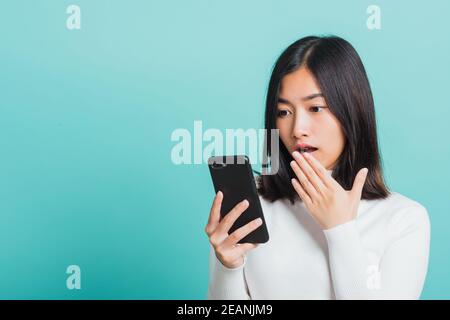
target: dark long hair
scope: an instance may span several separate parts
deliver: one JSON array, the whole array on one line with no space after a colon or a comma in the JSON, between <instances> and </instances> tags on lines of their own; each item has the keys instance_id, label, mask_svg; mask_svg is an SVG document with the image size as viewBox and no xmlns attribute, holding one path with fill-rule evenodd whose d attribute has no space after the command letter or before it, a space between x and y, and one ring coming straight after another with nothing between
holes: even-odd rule
<instances>
[{"instance_id":1,"label":"dark long hair","mask_svg":"<svg viewBox=\"0 0 450 320\"><path fill-rule=\"evenodd\" d=\"M277 107L281 82L284 76L297 70L301 67L306 67L314 76L330 110L339 121L343 130L346 142L344 149L333 169L332 176L346 191L351 189L356 175L360 169L365 167L369 170L362 193L362 199L375 199L386 198L389 194L383 178L377 139L375 114L373 97L365 69L359 56L350 43L340 37L332 36L317 37L310 36L301 39L290 45L281 55L276 62L270 79L266 101L265 120L265 128L268 133L266 144L268 155L271 155L270 144L270 129L276 129ZM293 159L280 139L279 170L275 175L265 175L258 177L258 191L266 199L272 202L279 199L288 198L292 203L299 198L290 181L296 176L289 164Z\"/></svg>"}]
</instances>

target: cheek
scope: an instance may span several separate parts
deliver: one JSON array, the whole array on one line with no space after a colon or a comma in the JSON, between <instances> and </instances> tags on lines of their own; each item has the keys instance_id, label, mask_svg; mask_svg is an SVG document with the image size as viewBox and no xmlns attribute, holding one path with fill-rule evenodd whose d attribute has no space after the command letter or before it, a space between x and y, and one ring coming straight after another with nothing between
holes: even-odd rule
<instances>
[{"instance_id":1,"label":"cheek","mask_svg":"<svg viewBox=\"0 0 450 320\"><path fill-rule=\"evenodd\" d=\"M338 152L340 156L340 154L343 150L345 143L345 136L342 129L340 124L339 123L335 123L335 127L334 128L333 133L335 144L336 152Z\"/></svg>"},{"instance_id":2,"label":"cheek","mask_svg":"<svg viewBox=\"0 0 450 320\"><path fill-rule=\"evenodd\" d=\"M323 127L327 129L322 131L324 133L323 137L327 146L328 155L335 158L339 157L342 152L344 148L345 142L345 137L343 131L339 122L333 117L329 117L325 122Z\"/></svg>"}]
</instances>

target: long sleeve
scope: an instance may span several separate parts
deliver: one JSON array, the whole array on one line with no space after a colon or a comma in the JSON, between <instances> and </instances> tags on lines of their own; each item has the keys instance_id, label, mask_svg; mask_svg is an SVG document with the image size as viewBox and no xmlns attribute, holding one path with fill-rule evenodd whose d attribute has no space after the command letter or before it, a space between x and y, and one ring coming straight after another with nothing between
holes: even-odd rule
<instances>
[{"instance_id":1,"label":"long sleeve","mask_svg":"<svg viewBox=\"0 0 450 320\"><path fill-rule=\"evenodd\" d=\"M379 263L374 265L373 261L369 261L369 255L360 239L356 219L324 231L328 245L329 262L334 290L336 299L419 299L427 273L430 237L430 223L426 209L420 205L403 208L391 216L387 224L387 239L377 239L381 241L387 241L386 247L380 258Z\"/></svg>"},{"instance_id":2,"label":"long sleeve","mask_svg":"<svg viewBox=\"0 0 450 320\"><path fill-rule=\"evenodd\" d=\"M246 300L250 299L247 289L244 273L244 269L246 261L244 257L244 263L239 267L232 269L225 267L217 258L213 249L210 245L209 266L209 280L207 298L211 300Z\"/></svg>"}]
</instances>

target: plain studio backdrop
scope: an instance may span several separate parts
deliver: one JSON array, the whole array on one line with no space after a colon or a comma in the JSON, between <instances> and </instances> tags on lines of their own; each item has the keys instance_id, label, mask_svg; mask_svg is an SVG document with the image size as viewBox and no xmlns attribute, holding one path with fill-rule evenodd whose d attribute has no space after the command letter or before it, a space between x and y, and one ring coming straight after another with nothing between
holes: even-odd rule
<instances>
[{"instance_id":1,"label":"plain studio backdrop","mask_svg":"<svg viewBox=\"0 0 450 320\"><path fill-rule=\"evenodd\" d=\"M360 54L367 71L374 95L384 170L390 188L420 202L428 209L432 226L429 270L422 298L450 298L450 253L449 148L448 136L450 110L446 96L450 82L448 1L411 2L407 1L238 1L199 0L187 1L121 1L93 0L47 1L5 1L0 12L0 94L0 298L101 299L204 299L207 291L209 242L204 231L214 193L206 164L175 165L171 158L171 133L179 127L193 131L194 121L202 121L203 129L252 128L256 130L263 127L264 100L272 66L282 50L294 41L307 35L335 34L348 40ZM81 273L81 288L69 290L67 267L77 265ZM367 28L370 5L378 5L381 22L379 30ZM80 10L80 29L67 27L69 5L76 5Z\"/></svg>"}]
</instances>

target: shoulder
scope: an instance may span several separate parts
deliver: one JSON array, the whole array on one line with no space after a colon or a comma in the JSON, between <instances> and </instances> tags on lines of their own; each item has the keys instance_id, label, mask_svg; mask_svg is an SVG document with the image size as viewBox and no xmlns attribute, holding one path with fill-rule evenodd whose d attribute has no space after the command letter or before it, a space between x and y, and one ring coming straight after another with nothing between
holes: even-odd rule
<instances>
[{"instance_id":1,"label":"shoulder","mask_svg":"<svg viewBox=\"0 0 450 320\"><path fill-rule=\"evenodd\" d=\"M424 205L423 205L417 201L410 198L397 192L393 192L385 199L380 201L386 201L384 205L390 209L391 213L402 212L410 212L410 214L418 217L422 216L428 216L428 212Z\"/></svg>"},{"instance_id":2,"label":"shoulder","mask_svg":"<svg viewBox=\"0 0 450 320\"><path fill-rule=\"evenodd\" d=\"M398 234L400 232L407 232L419 228L429 229L430 223L428 211L425 206L420 203L419 202L397 192L392 192L387 198L379 200L373 200L373 209L382 215L386 220L388 228L394 233Z\"/></svg>"}]
</instances>

